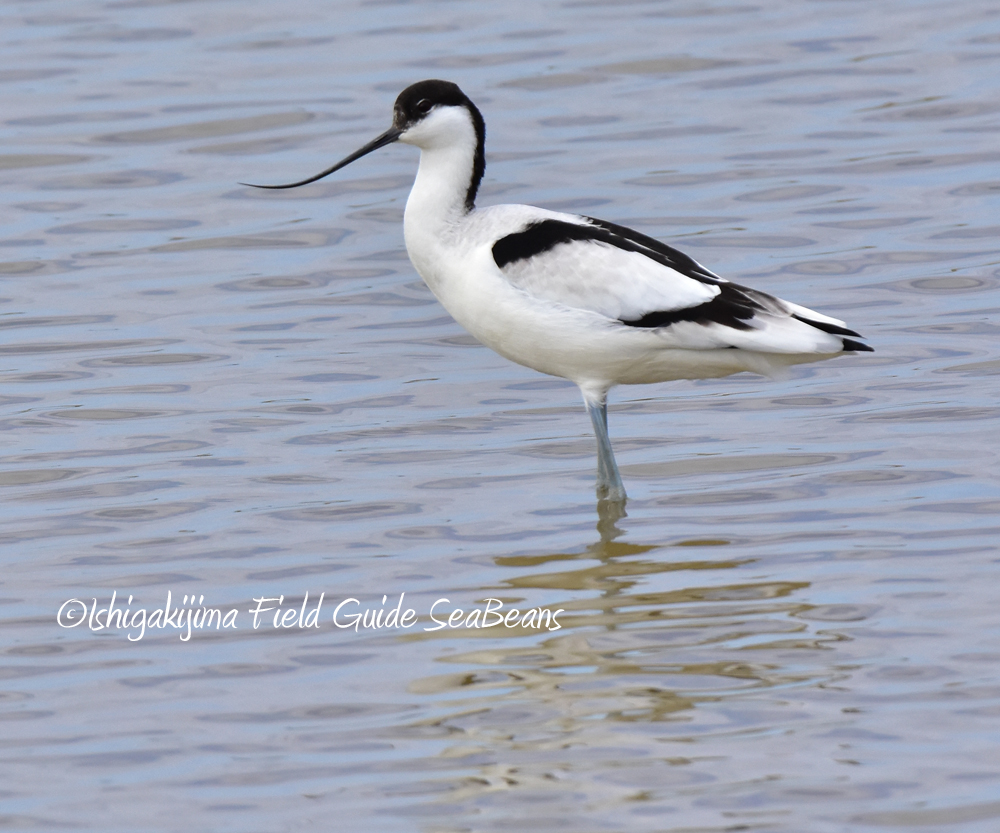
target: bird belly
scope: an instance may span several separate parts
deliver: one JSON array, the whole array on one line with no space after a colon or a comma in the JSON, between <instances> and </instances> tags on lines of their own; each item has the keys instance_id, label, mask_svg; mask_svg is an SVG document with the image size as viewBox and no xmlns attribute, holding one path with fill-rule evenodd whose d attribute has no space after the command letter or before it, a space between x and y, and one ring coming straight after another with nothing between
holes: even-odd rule
<instances>
[{"instance_id":1,"label":"bird belly","mask_svg":"<svg viewBox=\"0 0 1000 833\"><path fill-rule=\"evenodd\" d=\"M448 269L432 268L428 260L411 256L414 266L451 316L481 343L513 362L581 384L608 388L618 384L640 384L664 381L724 376L745 371L773 373L772 363L745 350L725 349L690 350L670 347L655 330L628 327L595 312L570 307L537 298L511 285L490 261L479 258L434 258L435 263L449 263ZM787 364L789 356L774 356L780 366Z\"/></svg>"},{"instance_id":2,"label":"bird belly","mask_svg":"<svg viewBox=\"0 0 1000 833\"><path fill-rule=\"evenodd\" d=\"M511 361L547 374L568 379L583 387L606 390L618 384L642 384L677 380L721 377L748 371L770 376L781 376L787 366L831 357L829 353L776 353L725 347L692 348L679 346L656 328L631 327L592 311L568 306L537 297L512 285L496 267L489 248L480 245L473 249L444 251L411 245L415 242L408 234L407 244L412 264L451 316L480 342Z\"/></svg>"}]
</instances>

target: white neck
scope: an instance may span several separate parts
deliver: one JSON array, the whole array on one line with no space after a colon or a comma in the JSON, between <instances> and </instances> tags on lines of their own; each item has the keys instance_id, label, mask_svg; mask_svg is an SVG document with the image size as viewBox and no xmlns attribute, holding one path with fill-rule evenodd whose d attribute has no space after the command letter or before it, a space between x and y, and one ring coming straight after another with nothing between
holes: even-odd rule
<instances>
[{"instance_id":1,"label":"white neck","mask_svg":"<svg viewBox=\"0 0 1000 833\"><path fill-rule=\"evenodd\" d=\"M423 226L427 224L437 225L454 223L468 213L465 204L472 175L475 146L467 143L456 143L450 146L422 148L418 171L406 205L404 222L407 227L414 223Z\"/></svg>"},{"instance_id":2,"label":"white neck","mask_svg":"<svg viewBox=\"0 0 1000 833\"><path fill-rule=\"evenodd\" d=\"M421 151L419 169L406 205L404 217L404 231L408 253L419 273L433 287L436 277L432 264L441 260L435 254L442 243L451 238L451 233L468 214L467 199L474 172L477 149L479 140L468 110L463 107L444 107L433 111L423 120L408 130L400 138L401 142L416 145Z\"/></svg>"}]
</instances>

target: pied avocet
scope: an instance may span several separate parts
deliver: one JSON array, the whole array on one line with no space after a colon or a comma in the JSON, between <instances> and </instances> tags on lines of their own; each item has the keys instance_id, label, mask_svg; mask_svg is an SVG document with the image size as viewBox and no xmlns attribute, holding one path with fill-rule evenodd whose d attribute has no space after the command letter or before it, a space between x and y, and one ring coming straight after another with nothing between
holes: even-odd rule
<instances>
[{"instance_id":1,"label":"pied avocet","mask_svg":"<svg viewBox=\"0 0 1000 833\"><path fill-rule=\"evenodd\" d=\"M408 87L397 97L391 129L325 171L296 183L254 187L293 188L319 180L378 148L399 141L421 148L419 168L403 216L407 251L416 270L449 313L478 340L510 360L548 374L572 380L579 386L596 434L598 454L597 491L598 498L624 504L626 494L608 436L606 398L612 386L717 377L747 371L771 375L790 365L824 359L844 352L872 350L844 322L723 279L674 248L628 228L593 218L522 205L474 206L485 167L485 123L477 107L454 83L429 79Z\"/></svg>"}]
</instances>

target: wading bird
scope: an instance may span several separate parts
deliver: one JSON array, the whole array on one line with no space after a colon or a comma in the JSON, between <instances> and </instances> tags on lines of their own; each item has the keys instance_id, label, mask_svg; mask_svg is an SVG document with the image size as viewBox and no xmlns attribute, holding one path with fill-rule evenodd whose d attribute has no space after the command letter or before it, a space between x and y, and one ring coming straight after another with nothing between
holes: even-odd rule
<instances>
[{"instance_id":1,"label":"wading bird","mask_svg":"<svg viewBox=\"0 0 1000 833\"><path fill-rule=\"evenodd\" d=\"M626 494L608 436L606 398L612 386L725 376L745 371L772 375L791 365L825 359L844 352L871 351L844 322L719 277L678 250L628 228L593 218L522 205L474 206L485 167L485 123L477 107L454 83L429 79L409 86L396 99L391 128L329 169L296 183L253 187L280 189L301 186L321 179L380 147L399 141L420 148L420 165L403 214L405 243L413 266L449 313L479 341L514 362L575 382L580 389L597 438L597 498L623 504Z\"/></svg>"}]
</instances>

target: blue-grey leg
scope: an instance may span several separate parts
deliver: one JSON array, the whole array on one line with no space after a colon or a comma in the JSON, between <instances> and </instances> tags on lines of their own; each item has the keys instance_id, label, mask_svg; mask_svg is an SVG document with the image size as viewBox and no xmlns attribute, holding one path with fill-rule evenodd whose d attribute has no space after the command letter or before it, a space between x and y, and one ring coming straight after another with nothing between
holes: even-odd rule
<instances>
[{"instance_id":1,"label":"blue-grey leg","mask_svg":"<svg viewBox=\"0 0 1000 833\"><path fill-rule=\"evenodd\" d=\"M596 491L599 499L619 503L625 503L626 493L614 456L608 433L606 398L594 403L585 397L585 404L592 421L597 441L597 478Z\"/></svg>"}]
</instances>

